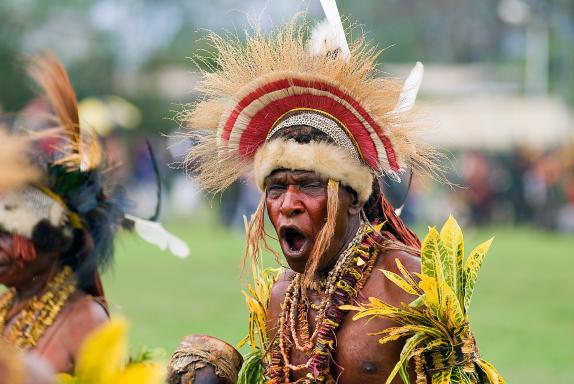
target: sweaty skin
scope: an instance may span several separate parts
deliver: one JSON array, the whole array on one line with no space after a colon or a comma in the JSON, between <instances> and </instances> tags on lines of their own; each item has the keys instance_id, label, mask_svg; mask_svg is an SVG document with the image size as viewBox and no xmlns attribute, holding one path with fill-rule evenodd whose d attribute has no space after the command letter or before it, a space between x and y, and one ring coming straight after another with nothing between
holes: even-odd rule
<instances>
[{"instance_id":1,"label":"sweaty skin","mask_svg":"<svg viewBox=\"0 0 574 384\"><path fill-rule=\"evenodd\" d=\"M284 254L289 265L293 270L284 272L272 288L270 299L268 326L271 340L277 336L278 321L286 291L296 272L302 272L309 255L315 237L325 221L327 201L326 182L312 172L280 170L270 175L266 181L268 213L276 231ZM404 344L404 340L380 345L376 336L371 336L367 334L398 325L386 319L376 318L370 321L364 319L352 321L352 313L345 315L337 334L335 361L331 369L340 384L384 383L399 358L400 352ZM379 257L370 276L358 297L359 302L365 302L369 296L377 297L392 305L398 305L402 302L409 303L414 298L397 287L382 274L378 269L386 269L400 274L394 260L399 259L407 269L413 272L420 272L420 261L418 257L396 250L388 250ZM321 272L328 273L340 253L354 236L359 225L359 215L362 207L356 200L355 193L340 186L339 193L339 209L333 242L324 256ZM289 225L305 234L308 248L299 254L291 255L293 251L283 237L282 226ZM304 363L309 358L292 347L291 354L291 361L294 365ZM308 290L308 297L317 304L321 301L321 294ZM308 317L312 333L316 325L314 320L317 313L311 309ZM308 371L303 370L293 374L290 380L294 381L306 375ZM392 382L399 384L403 381L397 376ZM415 374L411 372L411 382L415 382Z\"/></svg>"},{"instance_id":2,"label":"sweaty skin","mask_svg":"<svg viewBox=\"0 0 574 384\"><path fill-rule=\"evenodd\" d=\"M81 346L86 337L94 330L108 321L108 315L100 303L96 302L94 298L80 290L76 290L61 310L53 324L49 327L33 349L28 352L40 357L50 364L55 372L72 372ZM17 297L14 304L7 314L7 324L6 331L17 319L19 313L29 300L41 293L46 284L57 272L57 254L38 254L35 260L24 264L15 263L11 254L10 237L0 233L0 284L17 289Z\"/></svg>"}]
</instances>

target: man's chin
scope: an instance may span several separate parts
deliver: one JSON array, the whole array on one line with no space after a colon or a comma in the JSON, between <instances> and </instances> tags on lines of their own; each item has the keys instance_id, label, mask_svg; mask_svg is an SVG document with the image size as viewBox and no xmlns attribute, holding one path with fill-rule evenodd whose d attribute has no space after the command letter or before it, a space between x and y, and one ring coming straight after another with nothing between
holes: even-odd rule
<instances>
[{"instance_id":1,"label":"man's chin","mask_svg":"<svg viewBox=\"0 0 574 384\"><path fill-rule=\"evenodd\" d=\"M294 271L298 273L304 273L305 269L309 255L307 253L309 252L301 253L293 252L289 250L282 249L282 253L290 268Z\"/></svg>"}]
</instances>

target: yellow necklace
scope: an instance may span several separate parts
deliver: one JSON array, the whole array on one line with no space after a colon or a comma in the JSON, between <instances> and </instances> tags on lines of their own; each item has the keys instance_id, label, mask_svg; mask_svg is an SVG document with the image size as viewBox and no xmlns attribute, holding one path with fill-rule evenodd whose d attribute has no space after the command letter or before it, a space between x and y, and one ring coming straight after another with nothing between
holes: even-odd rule
<instances>
[{"instance_id":1,"label":"yellow necklace","mask_svg":"<svg viewBox=\"0 0 574 384\"><path fill-rule=\"evenodd\" d=\"M34 347L46 331L54 322L62 308L76 288L77 284L76 280L73 276L73 270L66 265L53 279L48 282L43 294L36 296L29 300L17 316L17 320L6 330L6 316L9 310L13 305L16 294L15 289L11 289L5 293L0 297L0 328L4 334L4 338L10 343L22 349L30 349Z\"/></svg>"}]
</instances>

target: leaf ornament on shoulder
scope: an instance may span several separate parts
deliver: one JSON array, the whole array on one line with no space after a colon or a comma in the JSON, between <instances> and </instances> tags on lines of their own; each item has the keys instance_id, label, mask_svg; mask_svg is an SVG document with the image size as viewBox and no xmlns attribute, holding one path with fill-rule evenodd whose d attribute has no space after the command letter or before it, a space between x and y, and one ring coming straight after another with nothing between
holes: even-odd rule
<instances>
[{"instance_id":1,"label":"leaf ornament on shoulder","mask_svg":"<svg viewBox=\"0 0 574 384\"><path fill-rule=\"evenodd\" d=\"M343 306L342 309L355 312L353 319L380 317L390 319L399 325L369 334L378 337L381 344L400 339L406 339L399 359L387 380L389 384L398 374L405 383L409 382L408 367L411 360L415 360L416 382L432 384L449 383L475 383L480 376L485 383L496 384L505 382L493 365L481 358L469 324L468 311L480 269L493 240L489 239L471 250L465 260L464 253L465 248L462 230L454 218L450 215L440 230L430 226L421 246L421 273L409 272L397 258L396 263L400 274L386 270L381 270L385 277L402 290L414 297L412 301L397 307L371 296L367 303Z\"/></svg>"}]
</instances>

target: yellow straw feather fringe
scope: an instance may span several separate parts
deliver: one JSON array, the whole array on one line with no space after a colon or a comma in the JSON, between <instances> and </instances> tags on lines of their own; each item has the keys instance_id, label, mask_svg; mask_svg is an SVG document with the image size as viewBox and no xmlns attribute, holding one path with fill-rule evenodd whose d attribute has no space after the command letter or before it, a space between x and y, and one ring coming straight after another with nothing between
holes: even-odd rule
<instances>
[{"instance_id":1,"label":"yellow straw feather fringe","mask_svg":"<svg viewBox=\"0 0 574 384\"><path fill-rule=\"evenodd\" d=\"M28 160L28 143L27 139L11 134L0 128L0 192L15 189L38 180L40 176L39 172Z\"/></svg>"},{"instance_id":2,"label":"yellow straw feather fringe","mask_svg":"<svg viewBox=\"0 0 574 384\"><path fill-rule=\"evenodd\" d=\"M329 247L335 231L337 214L339 203L339 198L338 194L339 188L339 182L331 179L329 179L327 187L327 219L316 239L310 256L306 264L302 285L305 289L314 279L318 269L323 261L325 253Z\"/></svg>"}]
</instances>

